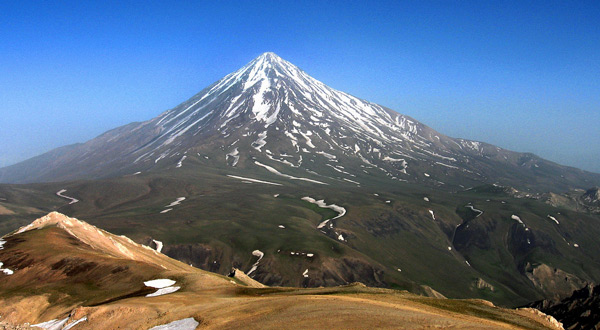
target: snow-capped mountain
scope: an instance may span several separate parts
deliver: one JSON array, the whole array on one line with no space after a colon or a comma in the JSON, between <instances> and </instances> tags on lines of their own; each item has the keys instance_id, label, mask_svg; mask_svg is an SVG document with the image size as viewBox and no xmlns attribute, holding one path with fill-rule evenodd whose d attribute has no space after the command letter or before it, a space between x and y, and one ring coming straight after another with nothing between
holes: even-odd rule
<instances>
[{"instance_id":1,"label":"snow-capped mountain","mask_svg":"<svg viewBox=\"0 0 600 330\"><path fill-rule=\"evenodd\" d=\"M264 53L240 69L226 76L178 106L149 121L130 124L110 131L86 143L64 147L0 170L0 182L35 182L107 177L147 171L203 164L207 166L228 166L239 172L250 169L264 171L265 175L325 184L342 183L360 185L376 177L447 187L469 186L484 182L505 184L535 190L562 189L600 185L600 175L558 165L531 154L516 153L484 143L448 137L409 117L329 87L273 53Z\"/></svg>"}]
</instances>

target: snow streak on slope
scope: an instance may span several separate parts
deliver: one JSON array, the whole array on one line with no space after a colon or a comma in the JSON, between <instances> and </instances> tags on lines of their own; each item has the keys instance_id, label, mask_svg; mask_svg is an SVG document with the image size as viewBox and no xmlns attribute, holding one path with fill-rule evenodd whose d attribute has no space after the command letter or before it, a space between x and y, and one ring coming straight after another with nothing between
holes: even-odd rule
<instances>
[{"instance_id":1,"label":"snow streak on slope","mask_svg":"<svg viewBox=\"0 0 600 330\"><path fill-rule=\"evenodd\" d=\"M63 198L71 200L69 204L73 204L79 202L79 200L75 198L64 195L64 194L67 190L66 189L62 189L56 193L56 195Z\"/></svg>"},{"instance_id":2,"label":"snow streak on slope","mask_svg":"<svg viewBox=\"0 0 600 330\"><path fill-rule=\"evenodd\" d=\"M262 251L258 250L254 250L252 253L252 255L258 257L258 259L253 265L246 275L250 276L249 275L256 270L261 260L264 256L264 254Z\"/></svg>"},{"instance_id":3,"label":"snow streak on slope","mask_svg":"<svg viewBox=\"0 0 600 330\"><path fill-rule=\"evenodd\" d=\"M305 181L324 185L328 185L329 184L320 181L314 180L308 178L296 177L282 173L270 166L261 163L255 160L255 164L266 169L266 170L279 176L281 176L289 179L296 180Z\"/></svg>"},{"instance_id":4,"label":"snow streak on slope","mask_svg":"<svg viewBox=\"0 0 600 330\"><path fill-rule=\"evenodd\" d=\"M342 207L335 204L333 204L327 205L324 200L317 200L308 196L300 198L303 200L316 205L322 208L327 208L332 210L338 213L338 215L332 218L322 221L316 228L320 229L326 226L326 225L329 221L334 220L340 218L346 214L346 209Z\"/></svg>"}]
</instances>

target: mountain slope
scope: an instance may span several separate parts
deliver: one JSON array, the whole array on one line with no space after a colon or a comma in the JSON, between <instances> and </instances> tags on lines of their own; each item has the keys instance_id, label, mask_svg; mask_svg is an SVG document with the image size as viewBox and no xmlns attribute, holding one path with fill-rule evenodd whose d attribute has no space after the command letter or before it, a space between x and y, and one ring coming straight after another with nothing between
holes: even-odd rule
<instances>
[{"instance_id":1,"label":"mountain slope","mask_svg":"<svg viewBox=\"0 0 600 330\"><path fill-rule=\"evenodd\" d=\"M426 298L391 290L373 289L357 284L342 287L313 289L253 287L253 280L243 276L229 278L190 267L143 246L131 242L128 238L114 235L83 222L57 213L51 213L0 240L0 259L11 272L0 272L0 314L3 322L18 323L37 323L36 327L48 329L149 329L159 325L165 329L240 329L244 328L281 329L327 328L332 329L366 328L398 329L419 326L436 327L441 325L466 329L558 329L543 317L526 311L502 309L481 301L460 301Z\"/></svg>"},{"instance_id":2,"label":"mountain slope","mask_svg":"<svg viewBox=\"0 0 600 330\"><path fill-rule=\"evenodd\" d=\"M252 278L264 284L275 286L313 287L341 285L359 281L371 286L406 289L416 293L438 292L449 298L482 298L504 306L518 306L545 298L562 297L587 283L600 281L600 218L596 215L580 213L552 206L531 198L513 197L506 188L490 185L455 193L450 193L416 184L400 182L394 185L371 184L342 189L338 186L280 180L272 180L276 185L225 176L228 171L206 168L200 172L193 166L186 166L162 173L158 172L91 181L26 185L0 185L0 206L14 214L0 214L0 228L6 233L25 225L32 215L55 209L75 217L88 219L92 224L129 237L139 243L156 246L155 240L161 242L162 252L187 264L225 275L234 267L249 273ZM28 211L27 205L36 205L37 209Z\"/></svg>"},{"instance_id":3,"label":"mountain slope","mask_svg":"<svg viewBox=\"0 0 600 330\"><path fill-rule=\"evenodd\" d=\"M113 130L83 144L70 146L0 170L0 182L30 182L101 178L180 166L202 162L204 166L232 166L244 171L266 171L327 184L359 184L378 178L390 180L415 182L452 189L484 183L498 183L536 191L560 191L572 188L588 188L600 183L600 175L558 165L531 154L516 153L483 143L447 137L411 118L329 87L272 53L265 53L197 94L185 102L153 119L142 123L133 123Z\"/></svg>"}]
</instances>

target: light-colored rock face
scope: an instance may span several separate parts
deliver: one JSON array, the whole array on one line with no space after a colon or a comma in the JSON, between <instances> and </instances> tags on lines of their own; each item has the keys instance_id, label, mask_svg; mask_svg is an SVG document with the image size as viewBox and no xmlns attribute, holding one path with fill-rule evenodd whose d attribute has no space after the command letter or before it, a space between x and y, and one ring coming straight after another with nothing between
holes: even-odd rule
<instances>
[{"instance_id":1,"label":"light-colored rock face","mask_svg":"<svg viewBox=\"0 0 600 330\"><path fill-rule=\"evenodd\" d=\"M478 278L476 282L475 283L475 287L478 289L488 289L492 291L493 292L495 291L495 287L481 278Z\"/></svg>"},{"instance_id":2,"label":"light-colored rock face","mask_svg":"<svg viewBox=\"0 0 600 330\"><path fill-rule=\"evenodd\" d=\"M562 330L564 330L563 324L555 319L553 316L545 314L537 309L533 308L524 308L520 310L522 310L530 312L540 317L545 320L557 329Z\"/></svg>"},{"instance_id":3,"label":"light-colored rock face","mask_svg":"<svg viewBox=\"0 0 600 330\"><path fill-rule=\"evenodd\" d=\"M234 278L243 283L247 286L249 287L258 288L262 288L266 287L266 286L259 282L253 279L248 276L242 271L238 269L234 268L232 271L233 275Z\"/></svg>"},{"instance_id":4,"label":"light-colored rock face","mask_svg":"<svg viewBox=\"0 0 600 330\"><path fill-rule=\"evenodd\" d=\"M526 274L527 276L536 287L540 289L546 294L550 296L553 295L557 298L561 299L567 297L575 290L577 290L585 286L585 282L576 276L557 268L553 268L545 264L541 264L534 267L530 267Z\"/></svg>"},{"instance_id":5,"label":"light-colored rock face","mask_svg":"<svg viewBox=\"0 0 600 330\"><path fill-rule=\"evenodd\" d=\"M431 286L423 285L422 286L422 287L426 296L436 298L444 299L446 298L444 295L430 287Z\"/></svg>"}]
</instances>

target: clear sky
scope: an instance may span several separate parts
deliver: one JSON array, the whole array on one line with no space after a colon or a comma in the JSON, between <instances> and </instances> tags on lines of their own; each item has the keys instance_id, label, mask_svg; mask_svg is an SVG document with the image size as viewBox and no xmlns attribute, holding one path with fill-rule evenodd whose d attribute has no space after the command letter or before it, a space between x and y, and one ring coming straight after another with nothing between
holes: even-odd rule
<instances>
[{"instance_id":1,"label":"clear sky","mask_svg":"<svg viewBox=\"0 0 600 330\"><path fill-rule=\"evenodd\" d=\"M263 52L272 51L332 87L385 106L412 117L447 135L483 141L516 151L532 152L559 163L600 172L600 5L599 1L363 1L132 1L0 1L0 166L12 164L59 146L88 140L107 130L130 122L147 120L185 100L208 85L242 66Z\"/></svg>"}]
</instances>

